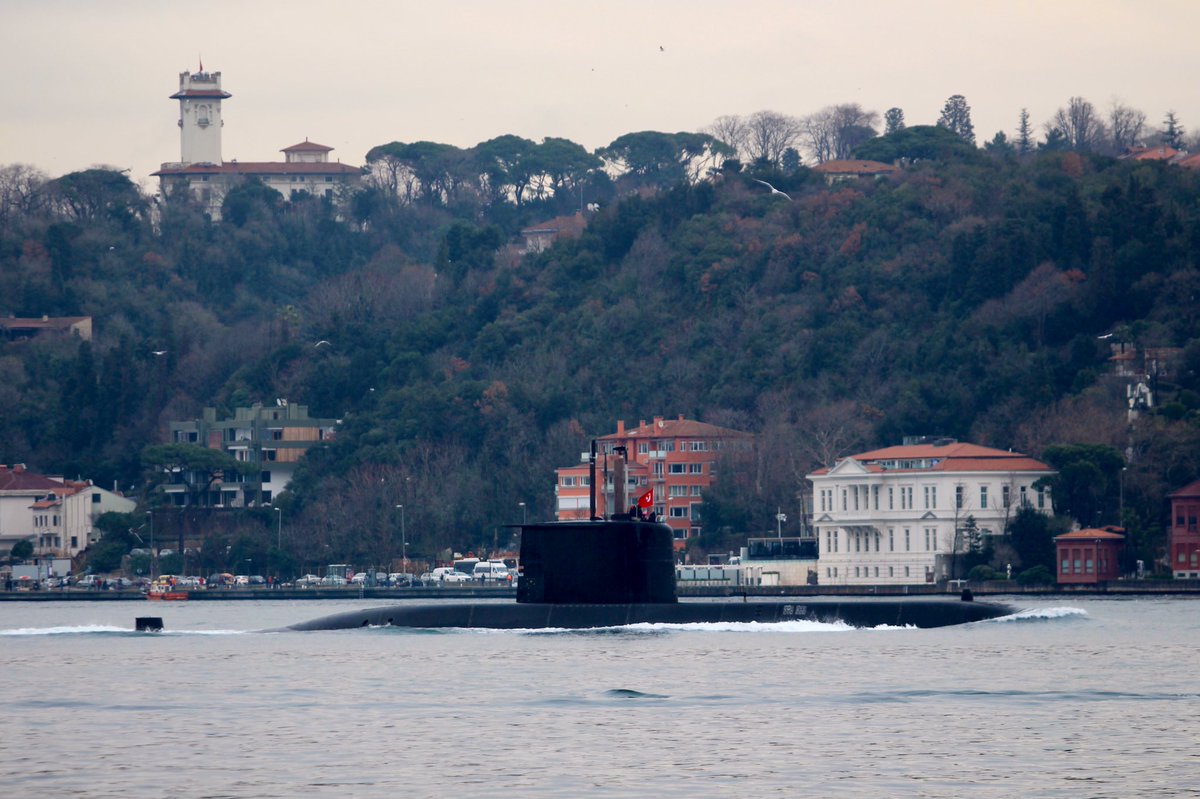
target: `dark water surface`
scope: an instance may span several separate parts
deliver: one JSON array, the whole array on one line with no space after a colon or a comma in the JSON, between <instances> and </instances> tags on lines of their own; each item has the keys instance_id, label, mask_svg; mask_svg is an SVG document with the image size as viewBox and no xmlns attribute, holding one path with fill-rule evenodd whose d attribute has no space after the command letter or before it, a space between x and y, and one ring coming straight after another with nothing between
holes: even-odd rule
<instances>
[{"instance_id":1,"label":"dark water surface","mask_svg":"<svg viewBox=\"0 0 1200 799\"><path fill-rule=\"evenodd\" d=\"M388 629L260 634L251 631L386 602L0 603L0 782L6 796L171 797L389 796L816 797L1171 797L1200 795L1200 601L1184 599L1070 599L1014 602L1027 610L1007 619L933 630L855 630L820 624L651 626L587 632L411 631ZM135 615L161 615L168 630L162 634L131 633Z\"/></svg>"}]
</instances>

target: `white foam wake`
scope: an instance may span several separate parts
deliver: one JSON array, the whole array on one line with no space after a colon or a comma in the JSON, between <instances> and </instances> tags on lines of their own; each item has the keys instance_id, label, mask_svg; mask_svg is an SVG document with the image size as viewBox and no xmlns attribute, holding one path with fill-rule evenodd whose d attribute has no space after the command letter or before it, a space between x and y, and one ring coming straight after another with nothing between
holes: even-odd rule
<instances>
[{"instance_id":1,"label":"white foam wake","mask_svg":"<svg viewBox=\"0 0 1200 799\"><path fill-rule=\"evenodd\" d=\"M1007 623L1011 622L1046 621L1074 618L1086 618L1090 615L1084 609L1070 606L1056 606L1051 607L1026 609L1010 615L997 618L988 621Z\"/></svg>"}]
</instances>

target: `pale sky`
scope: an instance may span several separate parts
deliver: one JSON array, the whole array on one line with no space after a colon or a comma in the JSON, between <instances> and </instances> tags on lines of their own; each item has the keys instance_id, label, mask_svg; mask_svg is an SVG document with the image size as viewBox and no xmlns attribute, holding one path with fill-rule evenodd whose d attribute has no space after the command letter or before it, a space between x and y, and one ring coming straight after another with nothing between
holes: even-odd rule
<instances>
[{"instance_id":1,"label":"pale sky","mask_svg":"<svg viewBox=\"0 0 1200 799\"><path fill-rule=\"evenodd\" d=\"M934 123L948 95L966 96L980 143L1001 129L1012 136L1023 106L1037 129L1073 95L1083 96L1105 112L1115 98L1144 111L1154 128L1172 108L1189 133L1200 128L1200 2L1189 0L1044 0L984 3L972 0L590 0L285 0L0 0L0 164L29 163L54 176L100 164L127 169L140 184L163 162L179 160L178 102L170 99L181 71L219 71L231 99L224 101L223 158L247 161L284 160L279 149L307 139L335 148L332 157L359 166L370 147L392 141L430 140L466 147L507 132L533 139L559 135L594 150L627 132L701 130L719 116L769 110L800 117L834 103L855 102L880 113L901 106L909 124Z\"/></svg>"}]
</instances>

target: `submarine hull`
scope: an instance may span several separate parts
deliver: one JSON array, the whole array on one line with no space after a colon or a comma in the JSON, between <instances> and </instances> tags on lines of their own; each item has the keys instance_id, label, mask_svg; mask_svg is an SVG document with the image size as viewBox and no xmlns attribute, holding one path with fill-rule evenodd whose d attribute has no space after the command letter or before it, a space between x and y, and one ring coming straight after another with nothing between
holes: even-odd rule
<instances>
[{"instance_id":1,"label":"submarine hull","mask_svg":"<svg viewBox=\"0 0 1200 799\"><path fill-rule=\"evenodd\" d=\"M560 629L606 628L640 624L734 623L772 623L803 620L831 623L840 622L855 627L887 626L929 628L979 621L1011 614L1012 608L999 604L932 598L850 600L826 598L807 598L803 601L779 602L678 602L674 603L584 604L456 603L449 605L387 606L346 612L292 625L284 629L304 631L346 629L373 626L420 628Z\"/></svg>"}]
</instances>

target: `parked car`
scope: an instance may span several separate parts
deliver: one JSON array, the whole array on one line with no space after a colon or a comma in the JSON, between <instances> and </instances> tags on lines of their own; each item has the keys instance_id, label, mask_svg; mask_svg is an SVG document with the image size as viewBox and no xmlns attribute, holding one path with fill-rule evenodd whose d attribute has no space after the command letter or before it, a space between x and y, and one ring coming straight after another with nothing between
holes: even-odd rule
<instances>
[{"instance_id":1,"label":"parked car","mask_svg":"<svg viewBox=\"0 0 1200 799\"><path fill-rule=\"evenodd\" d=\"M251 586L266 586L266 580L264 576L258 575L251 575L248 579L248 584Z\"/></svg>"},{"instance_id":2,"label":"parked car","mask_svg":"<svg viewBox=\"0 0 1200 799\"><path fill-rule=\"evenodd\" d=\"M100 580L94 575L89 574L80 578L76 583L77 587L84 588L94 588Z\"/></svg>"},{"instance_id":3,"label":"parked car","mask_svg":"<svg viewBox=\"0 0 1200 799\"><path fill-rule=\"evenodd\" d=\"M502 561L487 561L477 563L474 568L473 577L476 581L486 582L507 583L512 579L507 565Z\"/></svg>"},{"instance_id":4,"label":"parked car","mask_svg":"<svg viewBox=\"0 0 1200 799\"><path fill-rule=\"evenodd\" d=\"M330 574L321 579L321 585L326 586L347 586L347 580L342 576L335 574Z\"/></svg>"},{"instance_id":5,"label":"parked car","mask_svg":"<svg viewBox=\"0 0 1200 799\"><path fill-rule=\"evenodd\" d=\"M305 574L295 580L295 586L303 588L320 585L321 581L321 578L314 574Z\"/></svg>"}]
</instances>

